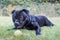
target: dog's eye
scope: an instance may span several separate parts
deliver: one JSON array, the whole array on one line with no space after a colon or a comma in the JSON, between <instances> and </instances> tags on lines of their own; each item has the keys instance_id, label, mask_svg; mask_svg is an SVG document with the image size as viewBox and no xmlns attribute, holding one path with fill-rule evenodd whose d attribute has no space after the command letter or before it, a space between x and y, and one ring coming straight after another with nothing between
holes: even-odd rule
<instances>
[{"instance_id":1,"label":"dog's eye","mask_svg":"<svg viewBox=\"0 0 60 40\"><path fill-rule=\"evenodd\" d=\"M22 16L19 17L22 18Z\"/></svg>"},{"instance_id":2,"label":"dog's eye","mask_svg":"<svg viewBox=\"0 0 60 40\"><path fill-rule=\"evenodd\" d=\"M23 16L20 16L20 19L23 19Z\"/></svg>"},{"instance_id":3,"label":"dog's eye","mask_svg":"<svg viewBox=\"0 0 60 40\"><path fill-rule=\"evenodd\" d=\"M16 19L19 19L19 16L15 16Z\"/></svg>"}]
</instances>

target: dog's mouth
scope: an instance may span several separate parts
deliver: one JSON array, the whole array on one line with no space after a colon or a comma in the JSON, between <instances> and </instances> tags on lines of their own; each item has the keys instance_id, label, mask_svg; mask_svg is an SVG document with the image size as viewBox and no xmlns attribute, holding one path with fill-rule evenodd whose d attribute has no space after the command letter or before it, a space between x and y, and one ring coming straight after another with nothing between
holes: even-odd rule
<instances>
[{"instance_id":1,"label":"dog's mouth","mask_svg":"<svg viewBox=\"0 0 60 40\"><path fill-rule=\"evenodd\" d=\"M16 27L20 29L21 27L22 26L18 26Z\"/></svg>"},{"instance_id":2,"label":"dog's mouth","mask_svg":"<svg viewBox=\"0 0 60 40\"><path fill-rule=\"evenodd\" d=\"M19 29L23 27L20 25L15 26L18 28L16 29Z\"/></svg>"}]
</instances>

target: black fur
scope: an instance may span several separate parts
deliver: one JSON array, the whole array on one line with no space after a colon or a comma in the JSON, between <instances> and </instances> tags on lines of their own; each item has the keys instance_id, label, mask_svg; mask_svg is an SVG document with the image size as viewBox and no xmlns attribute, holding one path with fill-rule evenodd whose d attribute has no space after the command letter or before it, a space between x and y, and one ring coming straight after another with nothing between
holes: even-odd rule
<instances>
[{"instance_id":1,"label":"black fur","mask_svg":"<svg viewBox=\"0 0 60 40\"><path fill-rule=\"evenodd\" d=\"M28 10L24 9L20 10L13 10L12 13L12 19L15 26L14 30L15 29L25 29L23 28L30 30L34 30L32 29L36 30L36 35L39 35L41 30L40 28L44 26L53 26L55 24L51 23L52 22L48 20L47 17L43 16L38 16L30 15Z\"/></svg>"}]
</instances>

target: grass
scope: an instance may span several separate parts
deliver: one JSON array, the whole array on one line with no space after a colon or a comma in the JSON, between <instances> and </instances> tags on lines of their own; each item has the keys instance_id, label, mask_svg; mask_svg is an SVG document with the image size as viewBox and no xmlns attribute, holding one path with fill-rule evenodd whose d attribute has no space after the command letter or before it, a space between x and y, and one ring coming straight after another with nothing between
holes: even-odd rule
<instances>
[{"instance_id":1,"label":"grass","mask_svg":"<svg viewBox=\"0 0 60 40\"><path fill-rule=\"evenodd\" d=\"M50 27L42 27L41 30L41 35L36 36L35 33L34 29L33 31L24 29L19 29L22 31L23 35L20 37L16 37L15 38L14 33L16 30L12 30L8 31L7 29L12 28L15 26L13 25L11 17L0 17L0 40L60 40L60 19L57 17L49 18L49 20L53 22L55 25L56 26Z\"/></svg>"}]
</instances>

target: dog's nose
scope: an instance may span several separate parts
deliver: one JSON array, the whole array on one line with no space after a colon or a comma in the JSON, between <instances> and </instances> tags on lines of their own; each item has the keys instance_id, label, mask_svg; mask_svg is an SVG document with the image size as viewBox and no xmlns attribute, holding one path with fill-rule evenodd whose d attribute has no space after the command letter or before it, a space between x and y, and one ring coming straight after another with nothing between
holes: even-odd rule
<instances>
[{"instance_id":1,"label":"dog's nose","mask_svg":"<svg viewBox=\"0 0 60 40\"><path fill-rule=\"evenodd\" d=\"M22 24L22 21L20 21L20 24Z\"/></svg>"},{"instance_id":2,"label":"dog's nose","mask_svg":"<svg viewBox=\"0 0 60 40\"><path fill-rule=\"evenodd\" d=\"M15 24L19 25L19 22L15 22Z\"/></svg>"}]
</instances>

